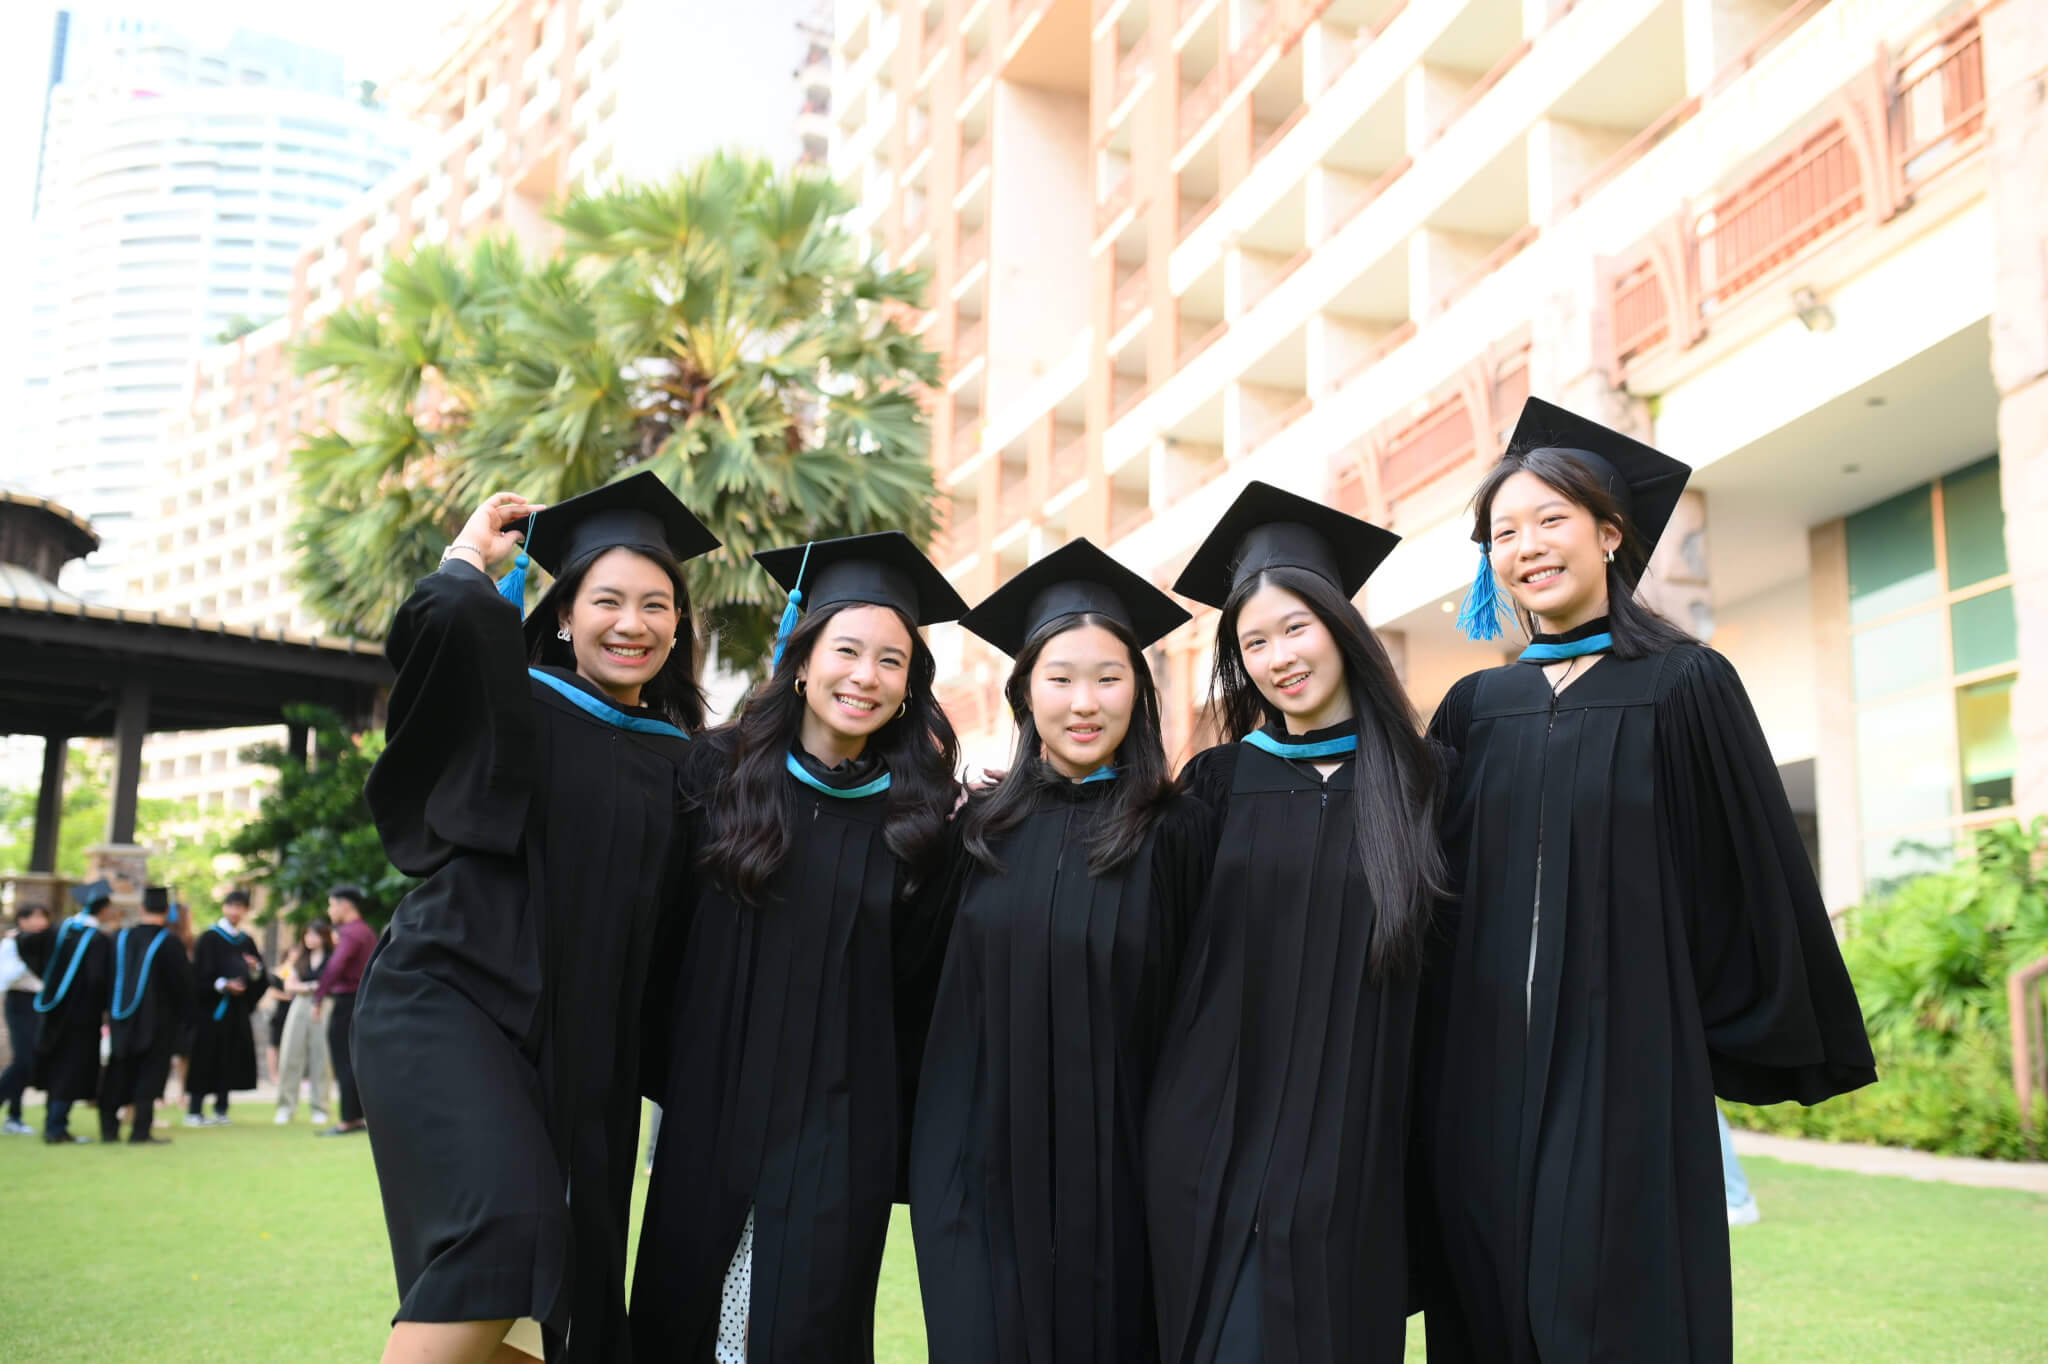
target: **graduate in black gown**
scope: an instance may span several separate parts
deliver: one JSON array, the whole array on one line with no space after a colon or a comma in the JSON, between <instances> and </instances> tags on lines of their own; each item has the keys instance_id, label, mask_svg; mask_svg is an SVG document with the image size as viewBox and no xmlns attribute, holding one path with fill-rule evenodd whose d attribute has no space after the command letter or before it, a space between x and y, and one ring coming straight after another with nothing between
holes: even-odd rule
<instances>
[{"instance_id":1,"label":"graduate in black gown","mask_svg":"<svg viewBox=\"0 0 2048 1364\"><path fill-rule=\"evenodd\" d=\"M109 1002L109 1057L98 1100L102 1142L119 1139L119 1108L132 1105L130 1143L138 1145L169 1144L169 1139L151 1136L155 1106L164 1091L177 1041L190 1007L190 967L181 939L166 926L171 906L169 888L154 885L145 889L139 922L114 934L112 980Z\"/></svg>"},{"instance_id":2,"label":"graduate in black gown","mask_svg":"<svg viewBox=\"0 0 2048 1364\"><path fill-rule=\"evenodd\" d=\"M1181 782L1216 815L1219 849L1158 1070L1148 1122L1147 1197L1164 1359L1172 1363L1369 1364L1401 1358L1408 1306L1405 1171L1420 955L1432 905L1445 883L1437 826L1448 756L1428 743L1385 650L1349 600L1396 542L1390 532L1254 481L1191 559L1175 590L1218 608L1214 693L1227 743L1193 757Z\"/></svg>"},{"instance_id":3,"label":"graduate in black gown","mask_svg":"<svg viewBox=\"0 0 2048 1364\"><path fill-rule=\"evenodd\" d=\"M911 1155L910 1197L930 1356L941 1364L1141 1364L1158 1357L1143 1206L1142 1123L1184 945L1214 851L1207 808L1173 790L1145 648L1189 618L1163 593L1080 538L1028 567L963 618L962 624L1016 660L1005 690L1019 734L1007 776L959 815L945 904L951 930L921 1073Z\"/></svg>"},{"instance_id":4,"label":"graduate in black gown","mask_svg":"<svg viewBox=\"0 0 2048 1364\"><path fill-rule=\"evenodd\" d=\"M769 1364L872 1361L876 1284L908 1139L903 1122L943 944L933 903L956 786L957 741L933 693L936 665L917 628L960 616L965 604L905 535L886 531L755 555L791 596L775 666L733 723L708 735L689 759L685 819L697 873L654 969L666 1002L650 1012L649 1094L664 1106L635 1272L631 1315L636 1347L645 1359Z\"/></svg>"},{"instance_id":5,"label":"graduate in black gown","mask_svg":"<svg viewBox=\"0 0 2048 1364\"><path fill-rule=\"evenodd\" d=\"M1765 739L1733 668L1634 599L1634 591L1690 471L1683 463L1538 399L1530 399L1505 457L1484 479L1473 506L1483 562L1464 618L1479 638L1498 633L1494 587L1503 586L1535 641L1520 661L1463 678L1443 700L1431 732L1463 754L1446 833L1460 896L1431 967L1423 1133L1442 1268L1428 1279L1427 1323L1431 1361L1726 1361L1732 1356L1730 1274L1714 1095L1748 1103L1817 1102L1875 1079L1859 1010Z\"/></svg>"},{"instance_id":6,"label":"graduate in black gown","mask_svg":"<svg viewBox=\"0 0 2048 1364\"><path fill-rule=\"evenodd\" d=\"M366 795L391 862L425 881L401 902L361 982L352 1023L352 1047L401 1297L386 1358L481 1361L499 1349L593 1364L631 1360L624 1315L626 1238L638 1119L639 1011L649 947L672 891L676 773L703 716L694 628L681 563L718 544L655 476L644 472L541 511L511 493L489 497L397 615L386 646L398 675L389 703L388 744L369 780ZM556 576L521 627L525 553ZM516 551L529 516L531 536L502 596L487 572Z\"/></svg>"},{"instance_id":7,"label":"graduate in black gown","mask_svg":"<svg viewBox=\"0 0 2048 1364\"><path fill-rule=\"evenodd\" d=\"M252 1090L258 1083L257 1056L251 1019L269 978L256 940L240 926L251 908L248 893L236 889L223 898L221 919L196 936L191 959L193 1033L185 1083L188 1098L187 1127L227 1125L230 1092ZM203 1113L204 1098L214 1095L214 1112L210 1118Z\"/></svg>"},{"instance_id":8,"label":"graduate in black gown","mask_svg":"<svg viewBox=\"0 0 2048 1364\"><path fill-rule=\"evenodd\" d=\"M97 1098L100 1078L100 1035L112 981L110 944L99 930L100 918L112 903L112 886L102 878L70 890L81 909L57 927L50 954L41 972L42 986L32 1004L42 1023L30 1083L48 1093L44 1142L59 1145L89 1143L90 1138L69 1132L69 1114L74 1102Z\"/></svg>"}]
</instances>

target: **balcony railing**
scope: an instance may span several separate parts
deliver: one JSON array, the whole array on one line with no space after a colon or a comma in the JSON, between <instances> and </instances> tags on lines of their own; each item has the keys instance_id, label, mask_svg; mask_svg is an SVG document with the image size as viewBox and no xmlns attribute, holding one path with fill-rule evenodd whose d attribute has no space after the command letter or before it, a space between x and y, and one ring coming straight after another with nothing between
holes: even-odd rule
<instances>
[{"instance_id":1,"label":"balcony railing","mask_svg":"<svg viewBox=\"0 0 2048 1364\"><path fill-rule=\"evenodd\" d=\"M1227 88L1228 69L1225 63L1219 62L1217 66L1183 94L1179 105L1177 125L1178 133L1177 143L1185 145L1220 107Z\"/></svg>"},{"instance_id":2,"label":"balcony railing","mask_svg":"<svg viewBox=\"0 0 2048 1364\"><path fill-rule=\"evenodd\" d=\"M956 426L951 442L949 467L960 463L972 457L979 449L985 421L976 416L965 423Z\"/></svg>"},{"instance_id":3,"label":"balcony railing","mask_svg":"<svg viewBox=\"0 0 2048 1364\"><path fill-rule=\"evenodd\" d=\"M967 49L967 40L963 37L961 45L961 78L960 91L963 96L974 89L988 74L993 64L993 48L986 43L980 53L970 54Z\"/></svg>"},{"instance_id":4,"label":"balcony railing","mask_svg":"<svg viewBox=\"0 0 2048 1364\"><path fill-rule=\"evenodd\" d=\"M1122 54L1117 63L1112 94L1112 107L1120 106L1149 73L1150 33L1141 36L1129 51Z\"/></svg>"},{"instance_id":5,"label":"balcony railing","mask_svg":"<svg viewBox=\"0 0 2048 1364\"><path fill-rule=\"evenodd\" d=\"M965 370L974 361L985 356L987 343L986 318L977 318L957 335L953 348L953 373L957 375Z\"/></svg>"},{"instance_id":6,"label":"balcony railing","mask_svg":"<svg viewBox=\"0 0 2048 1364\"><path fill-rule=\"evenodd\" d=\"M1095 232L1098 237L1108 229L1123 212L1131 206L1135 190L1135 176L1127 166L1122 176L1095 205Z\"/></svg>"},{"instance_id":7,"label":"balcony railing","mask_svg":"<svg viewBox=\"0 0 2048 1364\"><path fill-rule=\"evenodd\" d=\"M971 183L978 174L992 164L992 136L985 133L979 141L964 144L959 171L959 184L963 187Z\"/></svg>"},{"instance_id":8,"label":"balcony railing","mask_svg":"<svg viewBox=\"0 0 2048 1364\"><path fill-rule=\"evenodd\" d=\"M1626 256L1606 288L1615 371L1670 342L1689 347L1702 336L1708 323L1833 236L1861 222L1880 223L1910 205L1913 193L1981 145L1985 96L1980 32L1974 15L1952 28L1900 67L1895 78L1880 71L1851 85L1841 98L1865 116L1836 118L1703 212L1674 220Z\"/></svg>"},{"instance_id":9,"label":"balcony railing","mask_svg":"<svg viewBox=\"0 0 2048 1364\"><path fill-rule=\"evenodd\" d=\"M1180 319L1181 334L1184 339L1178 358L1179 365L1184 368L1218 341L1229 329L1228 319L1216 321L1204 331L1195 335L1191 341L1186 339L1192 329L1190 324L1200 325L1203 319L1184 317Z\"/></svg>"},{"instance_id":10,"label":"balcony railing","mask_svg":"<svg viewBox=\"0 0 2048 1364\"><path fill-rule=\"evenodd\" d=\"M1262 13L1233 46L1227 60L1223 65L1229 69L1228 84L1233 88L1245 78L1271 45L1278 30L1279 16L1277 3L1269 3Z\"/></svg>"},{"instance_id":11,"label":"balcony railing","mask_svg":"<svg viewBox=\"0 0 2048 1364\"><path fill-rule=\"evenodd\" d=\"M1475 451L1476 442L1470 410L1463 396L1455 394L1391 437L1382 453L1380 463L1382 496L1390 501L1421 485L1440 471L1461 462Z\"/></svg>"},{"instance_id":12,"label":"balcony railing","mask_svg":"<svg viewBox=\"0 0 2048 1364\"><path fill-rule=\"evenodd\" d=\"M977 513L970 512L953 517L947 531L946 538L949 553L956 558L961 557L975 549L979 542L979 518Z\"/></svg>"},{"instance_id":13,"label":"balcony railing","mask_svg":"<svg viewBox=\"0 0 2048 1364\"><path fill-rule=\"evenodd\" d=\"M989 249L989 228L985 225L960 240L956 260L956 280L963 280L978 266L987 260Z\"/></svg>"},{"instance_id":14,"label":"balcony railing","mask_svg":"<svg viewBox=\"0 0 2048 1364\"><path fill-rule=\"evenodd\" d=\"M1148 273L1141 266L1116 287L1113 299L1112 332L1119 332L1147 306L1150 297Z\"/></svg>"},{"instance_id":15,"label":"balcony railing","mask_svg":"<svg viewBox=\"0 0 2048 1364\"><path fill-rule=\"evenodd\" d=\"M1246 442L1244 451L1247 455L1261 448L1283 433L1309 412L1315 406L1312 395L1304 394L1287 408L1263 422Z\"/></svg>"},{"instance_id":16,"label":"balcony railing","mask_svg":"<svg viewBox=\"0 0 2048 1364\"><path fill-rule=\"evenodd\" d=\"M1086 469L1087 437L1081 436L1054 451L1049 468L1049 491L1056 493L1083 477Z\"/></svg>"}]
</instances>

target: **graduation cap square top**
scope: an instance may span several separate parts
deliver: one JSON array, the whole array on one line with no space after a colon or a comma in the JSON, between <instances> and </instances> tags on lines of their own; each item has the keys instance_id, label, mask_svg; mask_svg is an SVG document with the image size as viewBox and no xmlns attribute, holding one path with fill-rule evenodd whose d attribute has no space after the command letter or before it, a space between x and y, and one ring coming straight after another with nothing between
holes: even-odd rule
<instances>
[{"instance_id":1,"label":"graduation cap square top","mask_svg":"<svg viewBox=\"0 0 2048 1364\"><path fill-rule=\"evenodd\" d=\"M645 470L597 489L551 505L534 516L524 551L556 577L584 558L602 550L623 546L686 561L718 548L721 543L654 473Z\"/></svg>"},{"instance_id":2,"label":"graduation cap square top","mask_svg":"<svg viewBox=\"0 0 2048 1364\"><path fill-rule=\"evenodd\" d=\"M962 618L961 625L1014 658L1048 624L1060 618L1085 613L1099 614L1118 623L1144 648L1190 619L1190 614L1152 584L1082 537L1069 542L1019 572Z\"/></svg>"},{"instance_id":3,"label":"graduation cap square top","mask_svg":"<svg viewBox=\"0 0 2048 1364\"><path fill-rule=\"evenodd\" d=\"M171 906L170 888L166 886L150 886L145 888L142 900L142 908L144 912L155 914L168 914Z\"/></svg>"},{"instance_id":4,"label":"graduation cap square top","mask_svg":"<svg viewBox=\"0 0 2048 1364\"><path fill-rule=\"evenodd\" d=\"M1692 471L1690 466L1622 433L1533 396L1527 399L1505 453L1509 458L1551 448L1575 455L1600 479L1641 538L1646 552L1654 549L1675 510Z\"/></svg>"},{"instance_id":5,"label":"graduation cap square top","mask_svg":"<svg viewBox=\"0 0 2048 1364\"><path fill-rule=\"evenodd\" d=\"M919 627L955 620L967 611L966 604L932 562L901 531L886 531L758 551L752 556L791 597L791 604L807 611L845 603L892 606Z\"/></svg>"},{"instance_id":6,"label":"graduation cap square top","mask_svg":"<svg viewBox=\"0 0 2048 1364\"><path fill-rule=\"evenodd\" d=\"M1288 567L1311 571L1336 586L1346 598L1354 595L1400 540L1391 531L1257 480L1250 482L1197 549L1174 585L1176 592L1220 609L1238 584L1271 568Z\"/></svg>"},{"instance_id":7,"label":"graduation cap square top","mask_svg":"<svg viewBox=\"0 0 2048 1364\"><path fill-rule=\"evenodd\" d=\"M111 901L114 892L111 884L103 877L89 883L71 887L70 896L88 913L92 912L97 906Z\"/></svg>"}]
</instances>

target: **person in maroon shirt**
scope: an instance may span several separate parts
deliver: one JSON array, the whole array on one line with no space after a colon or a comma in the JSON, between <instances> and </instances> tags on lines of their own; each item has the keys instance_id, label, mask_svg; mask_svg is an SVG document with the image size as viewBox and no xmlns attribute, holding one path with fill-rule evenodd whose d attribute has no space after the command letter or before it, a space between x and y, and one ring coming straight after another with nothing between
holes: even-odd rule
<instances>
[{"instance_id":1,"label":"person in maroon shirt","mask_svg":"<svg viewBox=\"0 0 2048 1364\"><path fill-rule=\"evenodd\" d=\"M361 916L368 897L360 887L342 884L329 891L328 912L336 932L334 953L322 976L314 998L326 1011L328 1048L338 1090L339 1123L316 1134L323 1137L353 1134L364 1130L365 1123L350 1049L354 1009L361 980L376 945L377 936Z\"/></svg>"}]
</instances>

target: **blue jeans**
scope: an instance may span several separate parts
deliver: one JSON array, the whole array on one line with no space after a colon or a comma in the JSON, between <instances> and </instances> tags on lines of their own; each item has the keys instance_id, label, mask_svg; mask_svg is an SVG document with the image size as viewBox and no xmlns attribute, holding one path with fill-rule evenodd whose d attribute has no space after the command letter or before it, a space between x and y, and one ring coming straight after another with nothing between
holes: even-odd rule
<instances>
[{"instance_id":1,"label":"blue jeans","mask_svg":"<svg viewBox=\"0 0 2048 1364\"><path fill-rule=\"evenodd\" d=\"M0 1073L0 1102L7 1103L12 1121L21 1122L23 1117L23 1094L28 1085L33 1058L40 1034L40 1016L34 1011L34 994L28 991L6 990L4 1011L11 1052L11 1060L4 1073Z\"/></svg>"},{"instance_id":2,"label":"blue jeans","mask_svg":"<svg viewBox=\"0 0 2048 1364\"><path fill-rule=\"evenodd\" d=\"M52 1099L47 1103L45 1136L60 1138L69 1136L68 1121L73 1101L66 1100L61 1101Z\"/></svg>"},{"instance_id":3,"label":"blue jeans","mask_svg":"<svg viewBox=\"0 0 2048 1364\"><path fill-rule=\"evenodd\" d=\"M1724 1178L1725 1201L1729 1208L1741 1207L1751 1202L1751 1194L1743 1171L1733 1145L1731 1127L1717 1108L1717 1119Z\"/></svg>"}]
</instances>

